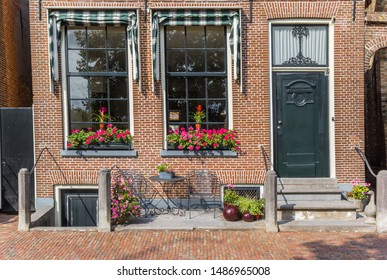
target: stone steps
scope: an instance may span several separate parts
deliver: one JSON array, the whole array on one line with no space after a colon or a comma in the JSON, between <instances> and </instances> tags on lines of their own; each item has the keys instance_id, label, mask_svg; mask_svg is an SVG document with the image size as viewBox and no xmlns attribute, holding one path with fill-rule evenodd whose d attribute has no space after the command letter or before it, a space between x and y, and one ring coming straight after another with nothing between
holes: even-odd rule
<instances>
[{"instance_id":1,"label":"stone steps","mask_svg":"<svg viewBox=\"0 0 387 280\"><path fill-rule=\"evenodd\" d=\"M357 218L356 207L353 203L349 202L343 197L342 192L337 185L337 180L334 178L279 178L277 182L278 220L283 221L356 221Z\"/></svg>"},{"instance_id":2,"label":"stone steps","mask_svg":"<svg viewBox=\"0 0 387 280\"><path fill-rule=\"evenodd\" d=\"M298 232L302 231L315 232L376 232L376 228L375 224L368 224L362 221L357 220L355 221L344 221L338 220L328 221L324 220L320 221L313 221L309 220L307 221L283 221L279 222L279 230L285 232Z\"/></svg>"},{"instance_id":3,"label":"stone steps","mask_svg":"<svg viewBox=\"0 0 387 280\"><path fill-rule=\"evenodd\" d=\"M343 220L347 221L352 220L356 220L357 217L356 212L356 206L352 203L345 200L340 201L299 201L291 203L282 202L278 202L277 212L278 214L278 220L289 221L296 220L294 221L305 220Z\"/></svg>"}]
</instances>

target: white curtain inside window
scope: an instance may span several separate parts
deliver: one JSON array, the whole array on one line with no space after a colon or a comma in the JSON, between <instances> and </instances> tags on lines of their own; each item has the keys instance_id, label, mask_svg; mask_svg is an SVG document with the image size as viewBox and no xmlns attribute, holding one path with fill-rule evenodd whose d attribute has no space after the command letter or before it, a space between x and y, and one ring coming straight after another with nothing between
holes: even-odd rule
<instances>
[{"instance_id":1,"label":"white curtain inside window","mask_svg":"<svg viewBox=\"0 0 387 280\"><path fill-rule=\"evenodd\" d=\"M274 26L272 30L273 44L273 50L272 54L273 60L273 65L281 65L293 57L297 57L299 53L299 38L293 35L293 30L294 26ZM327 31L328 30L326 26L306 26L309 31L309 36L302 36L302 41L301 50L302 54L305 58L309 58L318 64L315 66L323 65L327 65L328 61L327 58L328 54L327 47L328 47L327 40L328 36Z\"/></svg>"}]
</instances>

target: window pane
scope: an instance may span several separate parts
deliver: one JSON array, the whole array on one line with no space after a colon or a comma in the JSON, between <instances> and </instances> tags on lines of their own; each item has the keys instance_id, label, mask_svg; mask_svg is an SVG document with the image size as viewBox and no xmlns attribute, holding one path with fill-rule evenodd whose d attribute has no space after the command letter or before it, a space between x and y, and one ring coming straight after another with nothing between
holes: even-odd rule
<instances>
[{"instance_id":1,"label":"window pane","mask_svg":"<svg viewBox=\"0 0 387 280\"><path fill-rule=\"evenodd\" d=\"M71 123L70 130L71 131L77 129L81 130L82 129L86 130L90 127L92 127L91 123ZM97 127L96 131L98 129Z\"/></svg>"},{"instance_id":2,"label":"window pane","mask_svg":"<svg viewBox=\"0 0 387 280\"><path fill-rule=\"evenodd\" d=\"M187 72L201 72L205 71L205 51L201 50L188 50L187 53Z\"/></svg>"},{"instance_id":3,"label":"window pane","mask_svg":"<svg viewBox=\"0 0 387 280\"><path fill-rule=\"evenodd\" d=\"M184 72L186 71L185 58L184 51L182 50L168 50L167 53L167 61L168 67L167 65L168 72Z\"/></svg>"},{"instance_id":4,"label":"window pane","mask_svg":"<svg viewBox=\"0 0 387 280\"><path fill-rule=\"evenodd\" d=\"M208 53L208 66L207 71L212 72L224 72L225 70L225 64L224 51L222 50L209 50Z\"/></svg>"},{"instance_id":5,"label":"window pane","mask_svg":"<svg viewBox=\"0 0 387 280\"><path fill-rule=\"evenodd\" d=\"M217 101L209 101L208 104L208 121L211 122L225 122L226 120L226 110L225 101L221 101L215 100Z\"/></svg>"},{"instance_id":6,"label":"window pane","mask_svg":"<svg viewBox=\"0 0 387 280\"><path fill-rule=\"evenodd\" d=\"M220 26L208 26L207 29L207 48L223 48L225 47L224 34L224 27Z\"/></svg>"},{"instance_id":7,"label":"window pane","mask_svg":"<svg viewBox=\"0 0 387 280\"><path fill-rule=\"evenodd\" d=\"M109 51L108 54L109 71L112 72L126 72L126 52L123 50L119 50L115 51Z\"/></svg>"},{"instance_id":8,"label":"window pane","mask_svg":"<svg viewBox=\"0 0 387 280\"><path fill-rule=\"evenodd\" d=\"M112 77L109 79L110 91L110 97L113 98L127 98L127 78L125 77Z\"/></svg>"},{"instance_id":9,"label":"window pane","mask_svg":"<svg viewBox=\"0 0 387 280\"><path fill-rule=\"evenodd\" d=\"M111 114L112 120L110 121L115 122L128 122L128 103L125 99L124 101L111 101L110 104Z\"/></svg>"},{"instance_id":10,"label":"window pane","mask_svg":"<svg viewBox=\"0 0 387 280\"><path fill-rule=\"evenodd\" d=\"M168 49L171 48L184 48L184 40L185 42L184 33L184 27L182 26L168 26L166 29L166 46Z\"/></svg>"},{"instance_id":11,"label":"window pane","mask_svg":"<svg viewBox=\"0 0 387 280\"><path fill-rule=\"evenodd\" d=\"M88 97L88 79L84 77L70 77L69 81L70 87L70 98L73 99L87 99Z\"/></svg>"},{"instance_id":12,"label":"window pane","mask_svg":"<svg viewBox=\"0 0 387 280\"><path fill-rule=\"evenodd\" d=\"M168 97L171 98L184 98L186 97L186 93L185 78L183 77L169 77L167 81L168 91Z\"/></svg>"},{"instance_id":13,"label":"window pane","mask_svg":"<svg viewBox=\"0 0 387 280\"><path fill-rule=\"evenodd\" d=\"M208 97L211 98L225 98L226 96L226 79L222 77L208 77L208 86L207 84L208 90Z\"/></svg>"},{"instance_id":14,"label":"window pane","mask_svg":"<svg viewBox=\"0 0 387 280\"><path fill-rule=\"evenodd\" d=\"M187 122L187 116L186 105L186 101L184 100L170 100L168 104L169 106L169 112L173 111L178 112L177 114L179 114L179 122ZM170 115L168 116L169 120L170 120L172 116ZM175 115L176 116L176 112Z\"/></svg>"},{"instance_id":15,"label":"window pane","mask_svg":"<svg viewBox=\"0 0 387 280\"><path fill-rule=\"evenodd\" d=\"M86 50L68 50L68 64L69 72L83 72L87 71L86 66Z\"/></svg>"},{"instance_id":16,"label":"window pane","mask_svg":"<svg viewBox=\"0 0 387 280\"><path fill-rule=\"evenodd\" d=\"M88 44L88 48L105 48L105 39L106 41L105 34L105 29L100 29L88 28L87 34Z\"/></svg>"},{"instance_id":17,"label":"window pane","mask_svg":"<svg viewBox=\"0 0 387 280\"><path fill-rule=\"evenodd\" d=\"M88 55L89 55L88 60L89 71L92 72L105 72L106 70L106 57L105 50L89 50Z\"/></svg>"},{"instance_id":18,"label":"window pane","mask_svg":"<svg viewBox=\"0 0 387 280\"><path fill-rule=\"evenodd\" d=\"M104 77L90 77L89 79L89 83L90 97L93 98L107 98L107 91L106 78Z\"/></svg>"},{"instance_id":19,"label":"window pane","mask_svg":"<svg viewBox=\"0 0 387 280\"><path fill-rule=\"evenodd\" d=\"M205 43L205 38L204 27L202 26L192 26L190 27L186 27L187 33L187 48L204 48L205 46L204 41Z\"/></svg>"},{"instance_id":20,"label":"window pane","mask_svg":"<svg viewBox=\"0 0 387 280\"><path fill-rule=\"evenodd\" d=\"M67 35L68 45L69 48L85 48L86 46L86 31L85 29L77 30L68 29Z\"/></svg>"},{"instance_id":21,"label":"window pane","mask_svg":"<svg viewBox=\"0 0 387 280\"><path fill-rule=\"evenodd\" d=\"M70 114L70 118L72 122L85 122L90 121L90 115L88 106L89 104L87 100L73 100L71 101Z\"/></svg>"},{"instance_id":22,"label":"window pane","mask_svg":"<svg viewBox=\"0 0 387 280\"><path fill-rule=\"evenodd\" d=\"M205 98L205 78L203 77L195 77L193 78L188 78L188 97L191 98Z\"/></svg>"},{"instance_id":23,"label":"window pane","mask_svg":"<svg viewBox=\"0 0 387 280\"><path fill-rule=\"evenodd\" d=\"M109 27L107 28L108 48L125 48L125 43L126 37L125 28L121 27Z\"/></svg>"}]
</instances>

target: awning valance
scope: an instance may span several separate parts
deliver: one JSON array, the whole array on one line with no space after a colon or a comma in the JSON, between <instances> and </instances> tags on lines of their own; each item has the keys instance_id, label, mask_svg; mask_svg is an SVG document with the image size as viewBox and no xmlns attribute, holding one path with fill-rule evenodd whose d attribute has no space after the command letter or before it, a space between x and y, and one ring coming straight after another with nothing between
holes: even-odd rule
<instances>
[{"instance_id":1,"label":"awning valance","mask_svg":"<svg viewBox=\"0 0 387 280\"><path fill-rule=\"evenodd\" d=\"M138 81L139 75L139 56L137 15L135 11L99 10L58 10L56 11L52 11L49 16L49 40L50 62L52 78L56 81L59 79L58 62L58 43L60 39L61 26L126 26L128 41L133 64L133 79Z\"/></svg>"},{"instance_id":2,"label":"awning valance","mask_svg":"<svg viewBox=\"0 0 387 280\"><path fill-rule=\"evenodd\" d=\"M166 11L162 10L160 11L154 11L152 18L152 53L153 75L154 79L159 80L159 26L217 26L226 25L231 26L229 37L229 45L234 63L234 79L238 79L238 75L240 67L240 17L238 11L230 10L180 10Z\"/></svg>"}]
</instances>

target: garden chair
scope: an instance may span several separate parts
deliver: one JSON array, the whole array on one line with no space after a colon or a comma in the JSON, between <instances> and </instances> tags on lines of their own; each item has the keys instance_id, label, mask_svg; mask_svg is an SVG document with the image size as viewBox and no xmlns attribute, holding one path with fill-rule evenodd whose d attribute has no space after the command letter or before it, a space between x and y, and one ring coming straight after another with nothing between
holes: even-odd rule
<instances>
[{"instance_id":1,"label":"garden chair","mask_svg":"<svg viewBox=\"0 0 387 280\"><path fill-rule=\"evenodd\" d=\"M188 203L189 217L191 220L191 208L195 207L196 208L199 206L206 211L209 211L211 207L210 206L212 203L214 210L214 217L215 219L216 207L216 202L215 202L217 190L220 188L220 183L217 175L211 171L205 170L196 170L191 172L187 175L188 193Z\"/></svg>"}]
</instances>

